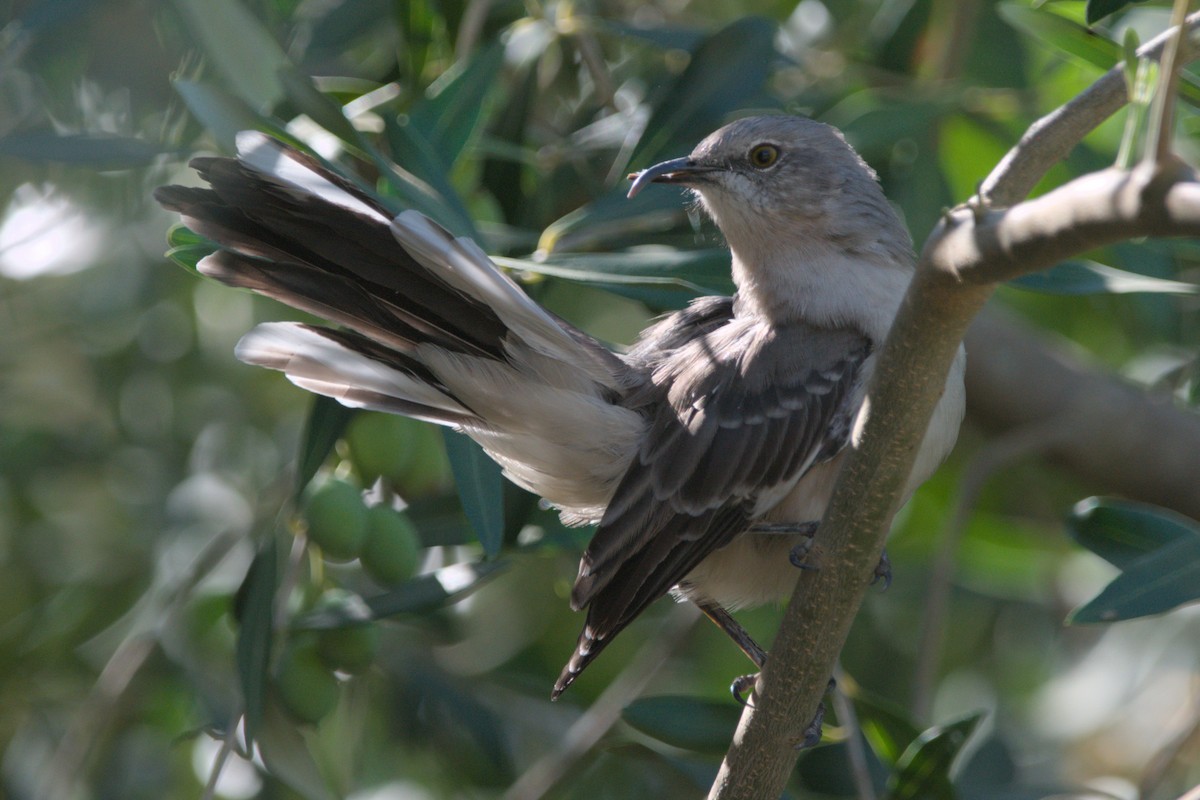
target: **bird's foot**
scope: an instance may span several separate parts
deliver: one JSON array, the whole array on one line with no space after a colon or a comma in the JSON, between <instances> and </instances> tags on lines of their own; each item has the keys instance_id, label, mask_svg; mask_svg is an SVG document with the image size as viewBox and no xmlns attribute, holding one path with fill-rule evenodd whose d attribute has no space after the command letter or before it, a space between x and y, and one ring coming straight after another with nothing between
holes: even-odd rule
<instances>
[{"instance_id":1,"label":"bird's foot","mask_svg":"<svg viewBox=\"0 0 1200 800\"><path fill-rule=\"evenodd\" d=\"M871 582L872 586L883 580L883 590L886 591L891 585L893 576L891 563L885 550L881 555L880 559L874 570Z\"/></svg>"},{"instance_id":2,"label":"bird's foot","mask_svg":"<svg viewBox=\"0 0 1200 800\"><path fill-rule=\"evenodd\" d=\"M814 747L820 743L822 736L822 728L825 712L824 702L820 702L813 719L805 729L801 740L795 746L796 751ZM832 691L836 686L836 679L830 678L825 693Z\"/></svg>"},{"instance_id":3,"label":"bird's foot","mask_svg":"<svg viewBox=\"0 0 1200 800\"><path fill-rule=\"evenodd\" d=\"M760 523L753 525L748 531L752 533L800 536L804 538L789 551L789 560L792 565L801 569L812 570L817 569L816 565L807 563L806 558L811 549L819 524L816 520L807 522Z\"/></svg>"},{"instance_id":4,"label":"bird's foot","mask_svg":"<svg viewBox=\"0 0 1200 800\"><path fill-rule=\"evenodd\" d=\"M730 686L730 692L736 702L743 707L752 705L751 700L753 698L755 685L759 676L759 672L740 676L734 679Z\"/></svg>"}]
</instances>

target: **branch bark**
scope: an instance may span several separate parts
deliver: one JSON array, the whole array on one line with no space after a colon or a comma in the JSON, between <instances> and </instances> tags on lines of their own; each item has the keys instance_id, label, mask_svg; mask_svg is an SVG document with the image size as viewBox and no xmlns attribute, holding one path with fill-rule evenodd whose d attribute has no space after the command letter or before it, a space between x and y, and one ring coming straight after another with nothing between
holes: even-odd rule
<instances>
[{"instance_id":1,"label":"branch bark","mask_svg":"<svg viewBox=\"0 0 1200 800\"><path fill-rule=\"evenodd\" d=\"M821 527L814 554L821 569L803 574L791 599L768 662L757 684L754 705L746 709L708 798L714 800L778 798L793 770L804 727L812 719L866 590L921 441L962 338L999 281L1038 270L1102 244L1145 235L1196 235L1200 230L1200 190L1191 171L1176 161L1151 163L1130 171L1107 170L1080 178L1043 197L1003 211L986 211L986 202L1017 202L1085 133L1124 102L1124 84L1118 67L1083 94L1091 97L1038 122L981 186L981 199L946 216L925 243L914 279L882 351L870 393L871 413L859 447L848 456ZM1114 72L1118 83L1114 102L1111 83Z\"/></svg>"}]
</instances>

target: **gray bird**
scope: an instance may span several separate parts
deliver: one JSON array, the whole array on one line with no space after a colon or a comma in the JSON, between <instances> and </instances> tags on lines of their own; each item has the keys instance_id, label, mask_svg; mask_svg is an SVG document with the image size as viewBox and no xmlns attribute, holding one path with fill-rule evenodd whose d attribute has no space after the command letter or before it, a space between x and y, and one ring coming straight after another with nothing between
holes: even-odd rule
<instances>
[{"instance_id":1,"label":"gray bird","mask_svg":"<svg viewBox=\"0 0 1200 800\"><path fill-rule=\"evenodd\" d=\"M229 285L250 289L336 323L339 329L284 322L261 324L242 339L236 351L241 361L283 371L291 382L349 405L397 413L454 427L476 440L514 482L554 505L568 524L599 524L580 564L570 604L587 612L586 624L551 696L556 698L621 630L668 591L699 606L761 667L766 655L730 616L729 610L787 599L800 573L793 561L824 513L843 455L859 436L870 405L866 390L881 345L913 273L912 242L871 171L834 128L801 117L768 116L738 120L708 136L688 155L635 174L630 196L657 182L691 189L731 248L735 297L703 297L650 326L627 353L617 354L536 304L469 239L457 239L415 210L394 216L370 196L301 153L258 133L240 134L237 158L197 158L191 164L212 188L161 187L155 197L222 249L200 262L199 271ZM962 355L960 351L906 487L910 495L950 452L963 414Z\"/></svg>"}]
</instances>

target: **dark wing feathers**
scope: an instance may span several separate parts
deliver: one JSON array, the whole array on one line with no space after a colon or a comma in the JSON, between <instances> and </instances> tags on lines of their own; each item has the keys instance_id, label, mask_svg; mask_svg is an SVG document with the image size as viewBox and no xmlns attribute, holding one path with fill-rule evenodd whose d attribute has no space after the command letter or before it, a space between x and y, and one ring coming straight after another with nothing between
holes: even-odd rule
<instances>
[{"instance_id":1,"label":"dark wing feathers","mask_svg":"<svg viewBox=\"0 0 1200 800\"><path fill-rule=\"evenodd\" d=\"M611 638L657 597L679 582L702 560L746 528L759 492L795 483L812 464L832 457L845 445L861 393L861 366L871 351L869 339L854 330L827 330L799 324L781 328L732 316L732 302L705 299L652 328L628 357L651 372L654 380L629 400L650 417L647 435L637 457L624 476L583 558L572 596L573 607L588 607L588 621L577 650L555 687L559 694Z\"/></svg>"}]
</instances>

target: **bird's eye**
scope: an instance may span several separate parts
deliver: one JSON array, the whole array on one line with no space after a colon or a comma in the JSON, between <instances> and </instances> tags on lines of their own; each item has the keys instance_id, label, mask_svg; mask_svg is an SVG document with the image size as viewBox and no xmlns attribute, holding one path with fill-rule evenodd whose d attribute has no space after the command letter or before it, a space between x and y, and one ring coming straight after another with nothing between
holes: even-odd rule
<instances>
[{"instance_id":1,"label":"bird's eye","mask_svg":"<svg viewBox=\"0 0 1200 800\"><path fill-rule=\"evenodd\" d=\"M754 146L749 153L749 159L752 166L761 169L766 169L774 165L778 159L779 155L779 150L776 146L764 143Z\"/></svg>"}]
</instances>

